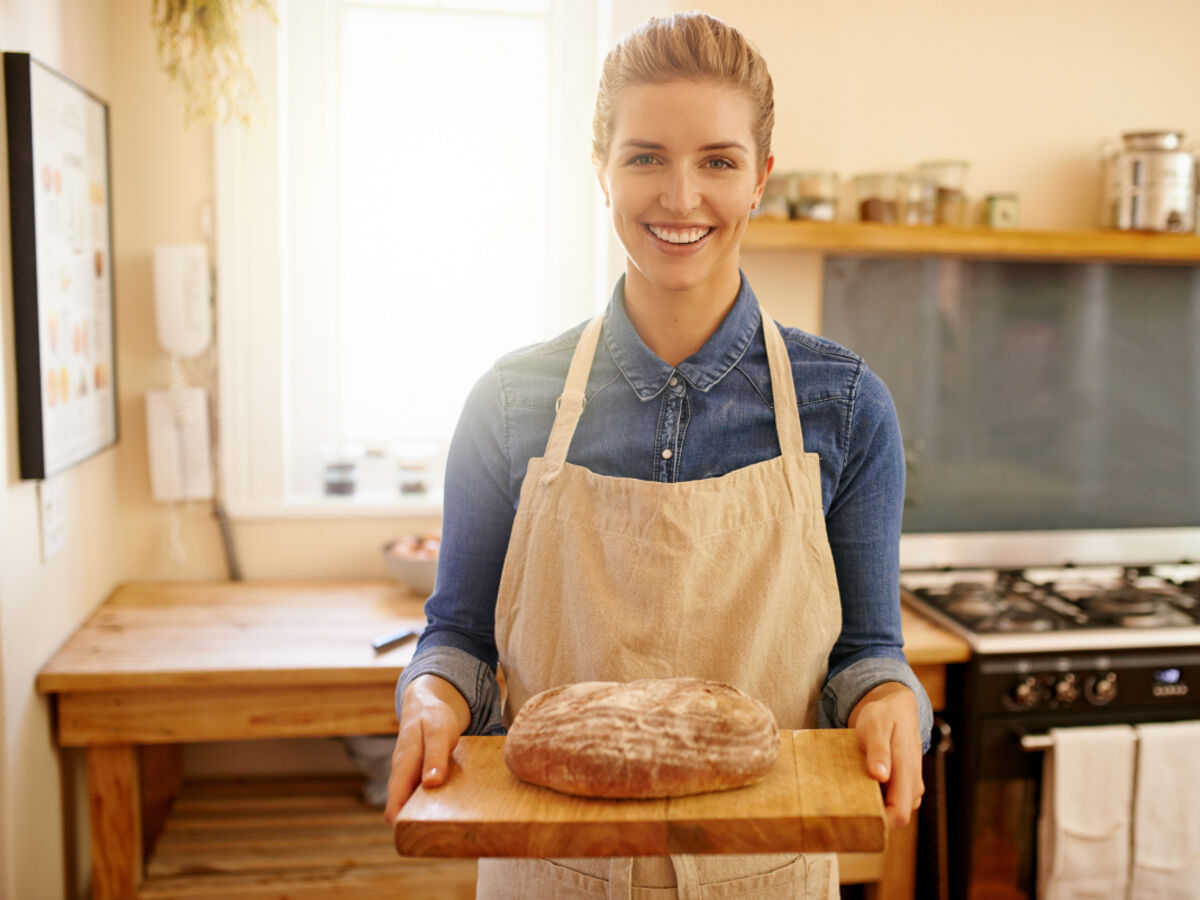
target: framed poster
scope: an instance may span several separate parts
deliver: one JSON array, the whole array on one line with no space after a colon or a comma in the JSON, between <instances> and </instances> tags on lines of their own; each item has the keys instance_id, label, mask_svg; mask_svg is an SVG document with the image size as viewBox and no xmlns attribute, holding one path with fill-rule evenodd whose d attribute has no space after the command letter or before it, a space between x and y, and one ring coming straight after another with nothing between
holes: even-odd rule
<instances>
[{"instance_id":1,"label":"framed poster","mask_svg":"<svg viewBox=\"0 0 1200 900\"><path fill-rule=\"evenodd\" d=\"M14 322L20 472L23 479L45 479L117 442L118 431L116 400L108 104L25 53L4 53L11 229Z\"/></svg>"}]
</instances>

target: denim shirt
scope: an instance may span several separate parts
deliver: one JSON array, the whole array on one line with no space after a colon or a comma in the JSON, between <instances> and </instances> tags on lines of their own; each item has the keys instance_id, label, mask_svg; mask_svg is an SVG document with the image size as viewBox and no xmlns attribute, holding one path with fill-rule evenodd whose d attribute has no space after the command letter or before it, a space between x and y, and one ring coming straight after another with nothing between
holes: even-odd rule
<instances>
[{"instance_id":1,"label":"denim shirt","mask_svg":"<svg viewBox=\"0 0 1200 900\"><path fill-rule=\"evenodd\" d=\"M842 606L842 631L831 653L819 713L822 727L844 726L855 705L871 688L886 682L902 682L916 693L923 740L933 725L929 701L902 654L898 550L905 474L902 442L892 400L883 382L855 354L836 344L794 328L781 328L792 366L806 452L819 455L823 505ZM428 625L396 689L397 710L404 687L419 674L434 673L456 685L471 709L469 734L504 733L496 679L495 608L501 574L528 459L543 456L567 370L585 322L558 337L502 357L472 389L453 438L447 459L442 540L435 589L425 605ZM586 388L587 405L570 447L568 461L600 475L673 482L714 477L780 455L760 309L744 274L734 306L703 347L674 368L659 358L640 339L624 309L622 278L613 292Z\"/></svg>"}]
</instances>

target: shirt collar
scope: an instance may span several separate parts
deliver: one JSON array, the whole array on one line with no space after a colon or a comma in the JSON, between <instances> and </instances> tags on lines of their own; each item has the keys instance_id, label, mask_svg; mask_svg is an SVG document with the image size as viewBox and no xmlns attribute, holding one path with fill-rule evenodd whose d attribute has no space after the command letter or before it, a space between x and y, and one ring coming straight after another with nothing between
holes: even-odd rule
<instances>
[{"instance_id":1,"label":"shirt collar","mask_svg":"<svg viewBox=\"0 0 1200 900\"><path fill-rule=\"evenodd\" d=\"M616 284L606 312L603 333L607 348L616 364L641 400L650 400L664 390L673 374L681 376L695 389L706 392L721 380L739 361L759 330L761 319L759 305L744 273L740 273L740 284L737 297L731 309L705 344L694 354L672 368L647 347L629 320L624 303L624 275Z\"/></svg>"}]
</instances>

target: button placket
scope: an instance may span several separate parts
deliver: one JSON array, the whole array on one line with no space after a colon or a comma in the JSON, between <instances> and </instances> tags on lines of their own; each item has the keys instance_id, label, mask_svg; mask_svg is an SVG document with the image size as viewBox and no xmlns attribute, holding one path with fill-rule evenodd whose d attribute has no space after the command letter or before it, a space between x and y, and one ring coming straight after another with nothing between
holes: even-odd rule
<instances>
[{"instance_id":1,"label":"button placket","mask_svg":"<svg viewBox=\"0 0 1200 900\"><path fill-rule=\"evenodd\" d=\"M680 378L674 374L667 381L667 389L663 391L663 406L660 417L659 458L656 462L656 479L663 482L673 482L677 480L677 470L676 451L683 424L682 420L684 407L685 388Z\"/></svg>"}]
</instances>

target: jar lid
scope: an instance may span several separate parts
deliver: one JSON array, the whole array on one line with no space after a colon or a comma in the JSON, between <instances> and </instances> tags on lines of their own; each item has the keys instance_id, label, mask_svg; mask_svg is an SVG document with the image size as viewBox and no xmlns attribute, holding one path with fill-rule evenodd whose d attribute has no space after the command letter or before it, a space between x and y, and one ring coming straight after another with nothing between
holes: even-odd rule
<instances>
[{"instance_id":1,"label":"jar lid","mask_svg":"<svg viewBox=\"0 0 1200 900\"><path fill-rule=\"evenodd\" d=\"M1177 150L1183 142L1184 133L1179 130L1158 130L1156 131L1134 131L1122 133L1122 138L1129 150Z\"/></svg>"}]
</instances>

